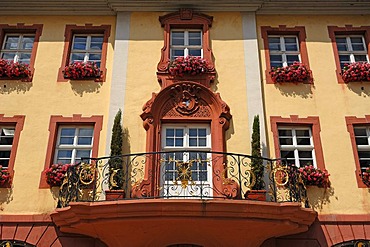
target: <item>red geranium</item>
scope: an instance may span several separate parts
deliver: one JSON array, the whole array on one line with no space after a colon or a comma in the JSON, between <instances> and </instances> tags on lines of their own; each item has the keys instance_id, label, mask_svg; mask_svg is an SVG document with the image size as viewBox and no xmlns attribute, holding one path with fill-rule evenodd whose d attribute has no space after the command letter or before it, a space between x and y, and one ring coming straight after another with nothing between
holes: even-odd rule
<instances>
[{"instance_id":1,"label":"red geranium","mask_svg":"<svg viewBox=\"0 0 370 247\"><path fill-rule=\"evenodd\" d=\"M269 73L270 74L272 79L274 83L281 82L312 82L311 70L307 69L305 65L301 63L297 62L295 62L291 65L290 65L283 67L273 67Z\"/></svg>"},{"instance_id":2,"label":"red geranium","mask_svg":"<svg viewBox=\"0 0 370 247\"><path fill-rule=\"evenodd\" d=\"M100 78L102 77L102 73L100 69L95 62L74 62L67 66L66 66L63 72L64 76L64 78L69 79L85 79L96 78Z\"/></svg>"},{"instance_id":3,"label":"red geranium","mask_svg":"<svg viewBox=\"0 0 370 247\"><path fill-rule=\"evenodd\" d=\"M28 64L24 64L20 62L16 62L10 61L4 59L0 59L0 76L1 78L18 79L18 78L23 79L29 79L32 75Z\"/></svg>"},{"instance_id":4,"label":"red geranium","mask_svg":"<svg viewBox=\"0 0 370 247\"><path fill-rule=\"evenodd\" d=\"M346 64L342 70L342 71L341 75L345 83L356 81L370 81L370 63L364 62L354 62L356 63Z\"/></svg>"},{"instance_id":5,"label":"red geranium","mask_svg":"<svg viewBox=\"0 0 370 247\"><path fill-rule=\"evenodd\" d=\"M11 180L11 176L7 168L2 168L4 167L0 166L0 187L5 187L5 186L10 184Z\"/></svg>"},{"instance_id":6,"label":"red geranium","mask_svg":"<svg viewBox=\"0 0 370 247\"><path fill-rule=\"evenodd\" d=\"M49 168L47 168L44 172L46 176L47 183L52 187L57 186L61 186L63 182L64 178L65 175L68 169L71 165L72 164L54 164Z\"/></svg>"},{"instance_id":7,"label":"red geranium","mask_svg":"<svg viewBox=\"0 0 370 247\"><path fill-rule=\"evenodd\" d=\"M178 57L169 63L169 73L173 76L178 76L183 77L185 73L186 74L191 75L200 75L205 73L208 72L208 64L207 60L200 57L192 56L188 56L186 57Z\"/></svg>"},{"instance_id":8,"label":"red geranium","mask_svg":"<svg viewBox=\"0 0 370 247\"><path fill-rule=\"evenodd\" d=\"M366 186L370 187L370 166L368 167L367 167L365 171L361 174L360 174L362 178L362 180Z\"/></svg>"},{"instance_id":9,"label":"red geranium","mask_svg":"<svg viewBox=\"0 0 370 247\"><path fill-rule=\"evenodd\" d=\"M308 165L303 167L299 168L299 171L301 175L301 177L305 185L311 185L326 188L330 187L330 183L329 178L330 175L327 170L322 171L320 168L316 168L312 165Z\"/></svg>"}]
</instances>

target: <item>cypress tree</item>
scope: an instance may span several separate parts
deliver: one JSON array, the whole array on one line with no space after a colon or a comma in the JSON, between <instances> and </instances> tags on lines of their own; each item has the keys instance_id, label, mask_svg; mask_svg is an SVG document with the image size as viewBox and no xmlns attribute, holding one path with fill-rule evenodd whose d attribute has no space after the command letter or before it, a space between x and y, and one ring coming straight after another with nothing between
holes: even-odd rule
<instances>
[{"instance_id":1,"label":"cypress tree","mask_svg":"<svg viewBox=\"0 0 370 247\"><path fill-rule=\"evenodd\" d=\"M111 180L109 180L110 184L109 185L110 189L117 190L117 189L121 189L123 184L122 177L123 172L122 167L123 169L121 154L122 156L123 135L123 131L121 123L122 113L120 108L115 117L112 130L112 135L110 149L111 149L110 156L114 156L109 159L109 167L110 177L114 172L115 174L113 178L115 182L114 184L111 184Z\"/></svg>"},{"instance_id":2,"label":"cypress tree","mask_svg":"<svg viewBox=\"0 0 370 247\"><path fill-rule=\"evenodd\" d=\"M254 118L252 134L251 148L252 148L251 169L254 174L256 178L256 182L253 187L252 189L256 190L260 190L264 188L264 183L263 179L264 171L263 162L261 153L260 134L260 126L259 117L257 114Z\"/></svg>"}]
</instances>

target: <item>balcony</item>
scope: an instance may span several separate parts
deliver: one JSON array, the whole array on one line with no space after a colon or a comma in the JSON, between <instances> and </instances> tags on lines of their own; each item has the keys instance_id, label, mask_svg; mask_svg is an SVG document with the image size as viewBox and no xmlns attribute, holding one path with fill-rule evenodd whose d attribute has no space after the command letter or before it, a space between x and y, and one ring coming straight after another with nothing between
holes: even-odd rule
<instances>
[{"instance_id":1,"label":"balcony","mask_svg":"<svg viewBox=\"0 0 370 247\"><path fill-rule=\"evenodd\" d=\"M305 187L296 168L285 165L281 160L262 158L258 158L263 163L264 169L262 176L256 176L251 165L257 158L240 154L189 150L178 151L132 154L115 157L107 157L85 160L89 162L72 165L67 172L64 182L60 189L58 207L51 215L56 225L64 232L83 234L98 238L110 246L123 246L128 243L132 246L166 246L176 244L194 244L202 246L258 246L267 238L305 232L314 220L317 214L309 208ZM262 181L262 190L258 191L252 190L258 181ZM113 198L111 192L118 192ZM260 192L256 197L255 192Z\"/></svg>"}]
</instances>

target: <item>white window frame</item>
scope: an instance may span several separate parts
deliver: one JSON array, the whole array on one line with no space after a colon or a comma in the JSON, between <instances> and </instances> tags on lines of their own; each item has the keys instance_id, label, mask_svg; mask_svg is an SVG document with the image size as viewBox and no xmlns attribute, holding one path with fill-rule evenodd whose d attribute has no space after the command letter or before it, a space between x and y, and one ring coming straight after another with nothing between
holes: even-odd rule
<instances>
[{"instance_id":1,"label":"white window frame","mask_svg":"<svg viewBox=\"0 0 370 247\"><path fill-rule=\"evenodd\" d=\"M366 126L360 125L359 126L355 126L353 127L354 129L355 141L358 153L360 151L366 151L370 152L370 126ZM366 129L366 133L367 137L368 145L357 145L356 140L357 137L365 137L363 136L356 136L355 129L358 128L364 128ZM359 162L361 170L364 170L363 166L362 168L360 162L362 160L370 160L370 158L366 159L358 157L359 158Z\"/></svg>"},{"instance_id":2,"label":"white window frame","mask_svg":"<svg viewBox=\"0 0 370 247\"><path fill-rule=\"evenodd\" d=\"M1 145L0 143L0 151L10 151L10 153L9 158L0 158L0 160L8 160L8 165L9 163L9 162L11 155L13 143L12 145ZM7 126L3 125L5 126L0 126L0 134L3 130L4 129L12 129L13 131L13 133L12 138L13 136L12 144L14 141L14 136L15 130L15 126L11 126L5 125ZM1 135L0 138L3 138ZM7 165L6 167L8 167ZM5 169L5 166L4 167Z\"/></svg>"},{"instance_id":3,"label":"white window frame","mask_svg":"<svg viewBox=\"0 0 370 247\"><path fill-rule=\"evenodd\" d=\"M313 140L312 131L311 127L295 127L283 126L279 126L278 129L278 136L279 140L280 152L283 151L294 151L294 161L296 166L300 168L299 151L311 151L312 153L313 164L311 164L315 167L317 167L315 152L315 149ZM310 140L310 145L298 145L297 143L297 139L296 130L309 130ZM291 145L280 145L280 138L285 136L280 136L279 134L279 130L291 130L292 132L292 138L293 144Z\"/></svg>"},{"instance_id":4,"label":"white window frame","mask_svg":"<svg viewBox=\"0 0 370 247\"><path fill-rule=\"evenodd\" d=\"M185 158L189 156L189 152L194 151L211 151L211 132L209 124L185 124L187 125L179 124L162 124L162 136L161 141L162 151L168 152L175 151L182 151L187 150L188 152L184 152L184 161L189 159ZM171 195L175 195L177 192L179 196L185 196L185 198L194 199L202 197L192 193L188 190L181 188L181 184L174 186L174 181L170 180L165 180L163 175L166 169L164 165L161 168L161 186L163 189L163 193L165 198L167 189L171 190ZM202 147L189 147L189 129L193 128L206 128L206 146ZM170 147L166 146L166 129L183 129L184 133L183 146L179 147ZM212 179L213 175L212 170L212 165L207 163L207 181L194 181L196 186L202 186L207 195L211 197L213 194L212 188L213 186ZM211 159L211 153L207 153L207 159Z\"/></svg>"},{"instance_id":5,"label":"white window frame","mask_svg":"<svg viewBox=\"0 0 370 247\"><path fill-rule=\"evenodd\" d=\"M282 57L283 67L288 66L287 55L298 55L298 57L299 61L296 62L302 62L301 57L299 44L299 40L298 36L294 35L268 35L268 39L271 38L280 38L280 45L281 49L282 50L278 51L269 50L270 56L273 55L281 55ZM297 47L297 51L286 51L285 41L284 38L292 38L294 37L295 38Z\"/></svg>"},{"instance_id":6,"label":"white window frame","mask_svg":"<svg viewBox=\"0 0 370 247\"><path fill-rule=\"evenodd\" d=\"M56 145L55 150L54 159L54 163L57 163L58 157L58 151L61 150L68 150L72 149L72 153L71 160L70 164L75 164L76 158L77 149L80 150L90 150L90 155L91 157L94 141L94 126L88 125L62 125L58 127L58 132ZM85 129L90 127L93 131L92 139L90 145L78 145L78 138L79 130L81 129ZM60 144L61 132L62 128L76 128L75 132L73 144L70 145L66 144Z\"/></svg>"},{"instance_id":7,"label":"white window frame","mask_svg":"<svg viewBox=\"0 0 370 247\"><path fill-rule=\"evenodd\" d=\"M177 50L183 49L184 51L184 57L187 57L189 54L189 48L194 49L199 49L201 52L201 57L203 57L203 31L200 29L171 29L170 36L170 56L171 60L175 58L172 53L174 49ZM189 45L189 32L193 32L191 31L199 31L201 35L200 34L201 43L198 47L198 45ZM184 45L172 45L172 39L173 35L171 34L175 31L176 32L184 32Z\"/></svg>"},{"instance_id":8,"label":"white window frame","mask_svg":"<svg viewBox=\"0 0 370 247\"><path fill-rule=\"evenodd\" d=\"M335 38L346 38L346 44L348 48L348 51L339 51L339 49L337 49L338 53L338 58L340 63L342 63L342 61L340 59L340 55L349 55L350 57L350 63L352 63L356 62L355 57L355 55L366 55L367 62L369 62L369 59L367 50L365 37L362 35L335 35ZM353 51L352 42L351 43L351 38L356 38L360 37L362 38L362 42L364 49L364 51Z\"/></svg>"},{"instance_id":9,"label":"white window frame","mask_svg":"<svg viewBox=\"0 0 370 247\"><path fill-rule=\"evenodd\" d=\"M94 37L103 37L102 46L104 42L104 35L102 34L74 34L73 36L71 49L70 56L70 62L76 61L80 61L78 60L72 60L72 55L75 54L84 54L84 60L81 62L88 62L89 60L89 55L92 54L100 54L100 58L99 62L101 63L102 55L102 48L101 50L91 49L91 38ZM73 49L75 42L75 37L77 36L82 36L87 37L86 44L86 49L84 50L75 50Z\"/></svg>"},{"instance_id":10,"label":"white window frame","mask_svg":"<svg viewBox=\"0 0 370 247\"><path fill-rule=\"evenodd\" d=\"M32 34L12 33L8 33L10 34L6 34L4 38L2 47L0 55L1 59L2 58L4 53L15 53L15 55L13 59L13 62L18 62L21 54L30 54L30 61L31 59L32 54L33 46L32 49L21 49L21 45L24 37L32 37L35 39L36 34ZM10 36L19 36L18 42L17 49L5 49L7 38ZM34 46L34 41L33 44Z\"/></svg>"}]
</instances>

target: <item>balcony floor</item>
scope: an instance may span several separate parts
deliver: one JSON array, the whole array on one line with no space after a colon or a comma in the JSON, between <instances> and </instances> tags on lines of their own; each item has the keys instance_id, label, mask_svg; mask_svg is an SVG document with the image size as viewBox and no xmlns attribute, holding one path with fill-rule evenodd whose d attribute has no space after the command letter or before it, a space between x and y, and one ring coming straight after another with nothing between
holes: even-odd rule
<instances>
[{"instance_id":1,"label":"balcony floor","mask_svg":"<svg viewBox=\"0 0 370 247\"><path fill-rule=\"evenodd\" d=\"M263 241L271 237L288 235L306 231L316 218L316 212L311 209L303 208L300 203L289 202L281 203L244 200L231 200L215 199L211 200L161 199L142 199L138 200L126 200L95 202L71 202L68 207L58 209L50 215L62 232L82 234L100 239L109 246L167 246L173 244L195 244L208 247L217 246L252 247L261 245Z\"/></svg>"}]
</instances>

